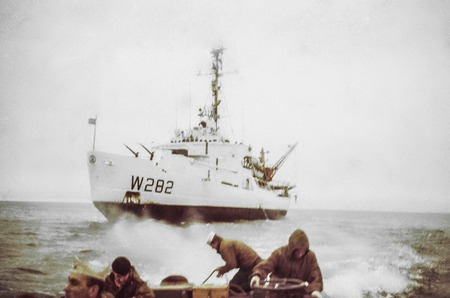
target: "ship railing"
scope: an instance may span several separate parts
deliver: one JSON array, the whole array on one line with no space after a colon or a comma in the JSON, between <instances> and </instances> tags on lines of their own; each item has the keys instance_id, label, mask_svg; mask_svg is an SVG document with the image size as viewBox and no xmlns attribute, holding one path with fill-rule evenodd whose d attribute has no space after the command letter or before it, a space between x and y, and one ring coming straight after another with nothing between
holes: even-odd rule
<instances>
[{"instance_id":1,"label":"ship railing","mask_svg":"<svg viewBox=\"0 0 450 298\"><path fill-rule=\"evenodd\" d=\"M192 162L192 164L195 164L203 166L207 168L224 171L227 171L233 173L238 173L238 170L214 165L214 164L209 163L200 161L194 159Z\"/></svg>"},{"instance_id":2,"label":"ship railing","mask_svg":"<svg viewBox=\"0 0 450 298\"><path fill-rule=\"evenodd\" d=\"M288 182L282 181L272 181L269 185L268 183L268 188L273 191L277 192L279 196L284 197L289 197L289 190L295 188L295 185L292 184Z\"/></svg>"}]
</instances>

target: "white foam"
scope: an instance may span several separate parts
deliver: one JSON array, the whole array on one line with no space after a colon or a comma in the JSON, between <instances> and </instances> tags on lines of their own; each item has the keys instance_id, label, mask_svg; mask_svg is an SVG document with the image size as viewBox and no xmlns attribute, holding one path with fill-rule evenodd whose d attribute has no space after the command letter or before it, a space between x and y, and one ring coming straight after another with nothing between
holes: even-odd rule
<instances>
[{"instance_id":1,"label":"white foam","mask_svg":"<svg viewBox=\"0 0 450 298\"><path fill-rule=\"evenodd\" d=\"M151 220L135 222L125 221L116 223L107 233L107 246L112 248L106 253L111 260L120 254L129 257L143 278L150 284L158 284L164 278L170 275L184 275L191 283L199 285L206 279L215 268L225 263L217 253L206 244L206 237L212 230L225 238L242 240L256 250L263 258L268 257L273 250L286 243L291 232L299 226L299 222L280 221L231 224L195 224L183 227L175 226ZM312 250L316 253L324 280L324 294L333 297L353 297L376 296L380 293L388 295L402 292L412 284L410 269L413 265L424 261L414 250L398 241L397 236L389 233L389 229L374 227L368 224L362 226L357 223L346 223L344 218L339 225L321 222L314 224L309 222L303 226L309 237ZM224 284L233 277L234 271L219 279L212 276L207 283L214 284Z\"/></svg>"},{"instance_id":2,"label":"white foam","mask_svg":"<svg viewBox=\"0 0 450 298\"><path fill-rule=\"evenodd\" d=\"M111 231L109 239L113 248L113 254L127 256L139 272L142 278L152 284L158 284L165 277L172 275L183 275L192 283L201 284L217 266L223 265L223 261L217 253L209 246L205 242L206 236L210 230L206 225L199 224L186 227L173 226L151 220L147 220L139 222L122 221L115 224ZM212 276L208 281L210 283L222 284L226 283L226 278L216 279Z\"/></svg>"},{"instance_id":3,"label":"white foam","mask_svg":"<svg viewBox=\"0 0 450 298\"><path fill-rule=\"evenodd\" d=\"M378 242L377 236L350 234L342 233L336 236L336 230L332 243L322 244L315 249L318 256L324 280L325 293L332 297L363 297L368 293L377 296L377 293L385 293L387 296L390 293L400 293L409 286L411 282L408 278L408 274L407 270L419 259L418 255L410 248L400 244L397 244L390 239L383 242ZM337 239L343 239L338 242Z\"/></svg>"}]
</instances>

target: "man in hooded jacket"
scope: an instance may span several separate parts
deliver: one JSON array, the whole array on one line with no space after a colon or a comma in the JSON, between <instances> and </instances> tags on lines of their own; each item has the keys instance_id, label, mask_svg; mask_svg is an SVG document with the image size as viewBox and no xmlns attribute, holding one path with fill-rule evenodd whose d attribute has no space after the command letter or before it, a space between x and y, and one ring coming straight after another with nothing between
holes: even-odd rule
<instances>
[{"instance_id":1,"label":"man in hooded jacket","mask_svg":"<svg viewBox=\"0 0 450 298\"><path fill-rule=\"evenodd\" d=\"M259 285L261 279L265 279L271 271L275 277L282 278L294 278L307 282L307 285L305 289L306 293L312 297L321 297L321 292L323 289L323 283L321 271L314 253L309 248L309 241L304 231L298 229L292 233L289 239L288 245L279 248L274 251L269 258L256 265L252 272L250 283L252 287Z\"/></svg>"},{"instance_id":2,"label":"man in hooded jacket","mask_svg":"<svg viewBox=\"0 0 450 298\"><path fill-rule=\"evenodd\" d=\"M146 282L142 281L135 269L131 264L129 260L125 257L117 257L112 264L112 271L109 276L105 280L105 291L109 292L117 298L155 298L154 292L147 286Z\"/></svg>"},{"instance_id":3,"label":"man in hooded jacket","mask_svg":"<svg viewBox=\"0 0 450 298\"><path fill-rule=\"evenodd\" d=\"M235 268L239 269L230 282L230 284L234 284L240 286L245 291L250 291L249 277L255 265L259 263L261 259L257 253L251 248L241 241L224 239L213 232L208 235L207 243L220 254L225 263L226 264L215 269L218 273L216 277L220 277L224 274Z\"/></svg>"}]
</instances>

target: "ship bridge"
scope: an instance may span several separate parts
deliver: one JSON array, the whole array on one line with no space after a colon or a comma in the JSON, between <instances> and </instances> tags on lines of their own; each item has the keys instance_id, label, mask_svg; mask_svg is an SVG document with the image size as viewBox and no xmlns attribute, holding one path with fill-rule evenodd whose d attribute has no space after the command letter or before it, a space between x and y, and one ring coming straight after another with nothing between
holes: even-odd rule
<instances>
[{"instance_id":1,"label":"ship bridge","mask_svg":"<svg viewBox=\"0 0 450 298\"><path fill-rule=\"evenodd\" d=\"M211 142L215 142L228 143L230 142L228 138L218 133L215 129L211 127L204 126L200 125L191 129L185 130L178 130L180 129L175 130L175 137L171 138L170 143L174 144L177 143L189 143L196 142L194 143Z\"/></svg>"}]
</instances>

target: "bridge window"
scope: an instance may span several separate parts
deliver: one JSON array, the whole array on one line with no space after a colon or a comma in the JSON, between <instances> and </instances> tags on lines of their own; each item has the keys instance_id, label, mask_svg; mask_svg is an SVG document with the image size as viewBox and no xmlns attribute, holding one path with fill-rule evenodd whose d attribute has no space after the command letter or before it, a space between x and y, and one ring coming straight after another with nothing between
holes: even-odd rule
<instances>
[{"instance_id":1,"label":"bridge window","mask_svg":"<svg viewBox=\"0 0 450 298\"><path fill-rule=\"evenodd\" d=\"M188 155L188 151L185 149L174 149L173 151L172 149L172 154L177 155L175 154L187 156Z\"/></svg>"}]
</instances>

